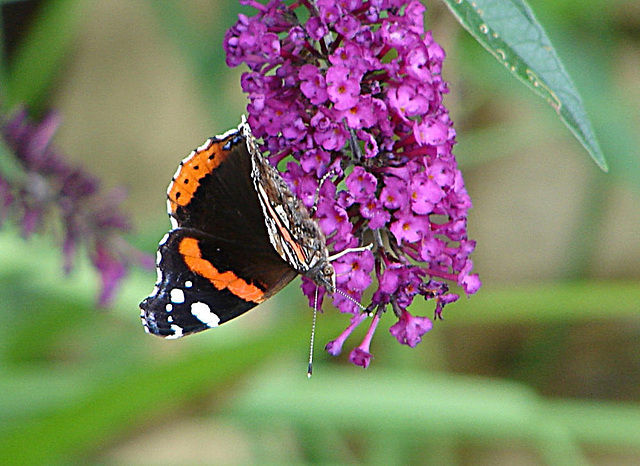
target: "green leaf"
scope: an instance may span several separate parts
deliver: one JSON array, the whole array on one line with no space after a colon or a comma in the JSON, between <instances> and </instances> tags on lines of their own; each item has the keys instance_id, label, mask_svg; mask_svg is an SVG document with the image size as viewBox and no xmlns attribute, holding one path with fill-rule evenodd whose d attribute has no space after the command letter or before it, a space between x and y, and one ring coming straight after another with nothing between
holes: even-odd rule
<instances>
[{"instance_id":1,"label":"green leaf","mask_svg":"<svg viewBox=\"0 0 640 466\"><path fill-rule=\"evenodd\" d=\"M595 137L580 95L551 44L543 28L537 21L528 5L522 0L444 0L458 21L470 32L472 36L513 74L528 87L546 100L556 111L562 120L586 149L599 167L605 171L609 171L601 149Z\"/></svg>"},{"instance_id":2,"label":"green leaf","mask_svg":"<svg viewBox=\"0 0 640 466\"><path fill-rule=\"evenodd\" d=\"M640 409L634 404L599 401L544 399L528 387L510 381L432 372L419 373L373 366L364 373L350 368L332 367L306 384L298 383L299 375L285 363L279 362L278 366L261 373L237 392L226 412L240 420L248 430L257 430L253 437L257 443L274 438L263 434L283 426L295 430L304 428L312 430L315 438L324 434L323 427L329 426L339 432L365 431L369 435L381 434L377 442L387 442L408 450L411 440L419 439L425 455L444 438L467 439L492 443L514 442L522 447L534 447L541 457L540 464L579 465L588 464L581 447L588 445L610 450L634 451L640 444ZM333 464L340 460L333 449L325 449L322 463ZM371 456L366 464L375 463L381 452L374 450L375 454L365 450ZM379 464L401 464L400 456ZM419 464L444 464L439 460L423 461ZM268 455L268 449L258 445Z\"/></svg>"},{"instance_id":3,"label":"green leaf","mask_svg":"<svg viewBox=\"0 0 640 466\"><path fill-rule=\"evenodd\" d=\"M84 8L91 3L77 0L57 0L44 2L37 16L29 29L28 33L19 46L14 59L8 66L5 88L8 108L16 104L23 104L30 108L36 107L38 103L53 85L60 71L64 70L63 62L77 37L77 27L83 17Z\"/></svg>"},{"instance_id":4,"label":"green leaf","mask_svg":"<svg viewBox=\"0 0 640 466\"><path fill-rule=\"evenodd\" d=\"M188 14L188 10L183 2L148 0L148 5L154 10L157 19L165 34L179 49L182 57L186 59L202 90L202 97L208 101L208 106L212 108L220 108L221 101L224 97L219 90L228 86L228 79L229 67L221 66L225 61L225 53L222 45L226 29L237 21L237 17L239 6L231 2L218 2L216 6L215 15L209 22L195 21L197 18L192 14ZM236 121L231 119L234 112L230 112L229 117L231 122Z\"/></svg>"}]
</instances>

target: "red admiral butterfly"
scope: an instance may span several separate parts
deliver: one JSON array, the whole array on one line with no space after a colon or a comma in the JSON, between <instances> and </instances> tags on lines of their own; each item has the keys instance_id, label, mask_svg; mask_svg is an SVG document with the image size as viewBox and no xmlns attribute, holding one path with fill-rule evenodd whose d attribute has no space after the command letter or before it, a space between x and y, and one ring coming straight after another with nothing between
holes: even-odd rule
<instances>
[{"instance_id":1,"label":"red admiral butterfly","mask_svg":"<svg viewBox=\"0 0 640 466\"><path fill-rule=\"evenodd\" d=\"M161 240L157 254L158 279L152 294L141 302L141 318L146 332L168 338L176 338L217 326L242 314L274 295L299 274L305 275L331 293L335 292L335 274L326 246L324 235L303 204L291 191L276 169L263 157L245 119L238 128L209 139L181 162L168 188L168 211L173 229Z\"/></svg>"}]
</instances>

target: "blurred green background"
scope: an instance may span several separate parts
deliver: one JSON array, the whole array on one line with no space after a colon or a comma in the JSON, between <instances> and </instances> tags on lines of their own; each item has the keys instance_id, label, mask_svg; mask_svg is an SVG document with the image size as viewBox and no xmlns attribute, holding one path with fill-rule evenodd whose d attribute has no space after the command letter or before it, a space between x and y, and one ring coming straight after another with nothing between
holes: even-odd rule
<instances>
[{"instance_id":1,"label":"blurred green background","mask_svg":"<svg viewBox=\"0 0 640 466\"><path fill-rule=\"evenodd\" d=\"M640 464L640 154L640 3L636 0L529 0L581 92L611 169L602 174L548 105L519 84L460 28L441 2L428 1L428 26L448 53L444 74L452 89L446 100L458 129L457 153L474 206L469 221L470 236L478 241L474 265L484 284L478 295L447 307L445 316L415 349L400 347L386 330L395 320L385 315L372 345L375 360L367 371L325 355L321 347L346 327L346 318L330 310L319 316L315 376L308 381L305 374L311 314L295 282L261 307L218 329L178 341L159 340L143 333L137 303L152 290L155 272L133 271L112 311L94 309L98 278L86 263L66 278L53 234L25 242L7 225L0 233L0 464L210 464L285 463L362 464ZM169 225L165 213L165 188L179 160L210 136L237 124L247 102L239 87L240 70L225 67L221 37L242 9L232 1L57 0L2 2L4 55L1 71L5 104L26 103L35 115L55 107L65 118L55 144L71 158L102 177L107 187L125 184L131 193L125 205L138 230L130 241L152 254ZM412 313L431 316L432 307L416 301ZM361 333L348 342L349 348L358 343Z\"/></svg>"}]
</instances>

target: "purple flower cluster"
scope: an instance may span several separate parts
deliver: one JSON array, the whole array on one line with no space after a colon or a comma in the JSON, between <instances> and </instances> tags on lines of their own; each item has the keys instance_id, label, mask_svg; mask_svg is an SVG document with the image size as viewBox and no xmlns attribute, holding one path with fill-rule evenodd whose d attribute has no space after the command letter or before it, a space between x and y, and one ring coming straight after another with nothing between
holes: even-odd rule
<instances>
[{"instance_id":1,"label":"purple flower cluster","mask_svg":"<svg viewBox=\"0 0 640 466\"><path fill-rule=\"evenodd\" d=\"M15 160L14 170L4 170L0 175L0 223L12 216L21 226L22 234L26 238L43 229L49 221L55 220L61 231L65 273L69 273L73 267L79 246L83 245L87 249L92 263L99 273L101 280L101 290L98 300L99 305L106 306L112 301L119 284L126 274L128 266L134 262L151 268L155 265L152 257L147 257L132 247L122 238L122 234L130 229L129 221L117 208L124 199L124 191L117 190L105 195L100 193L99 180L79 168L71 166L51 146L50 142L59 124L58 118L52 114L48 115L37 125L30 122L25 111L20 111L11 118L0 122L0 135Z\"/></svg>"},{"instance_id":2,"label":"purple flower cluster","mask_svg":"<svg viewBox=\"0 0 640 466\"><path fill-rule=\"evenodd\" d=\"M256 17L239 16L238 22L226 33L224 45L230 67L246 63L250 70L242 75L242 88L249 95L248 120L255 135L264 140L263 149L275 166L287 158L284 176L295 194L311 209L327 239L327 246L334 252L373 242L374 250L346 254L334 262L339 290L332 299L340 311L353 314L349 328L325 347L333 356L341 353L344 341L367 316L353 301L361 301L375 274L378 286L367 309L374 317L362 343L350 353L350 361L365 368L371 363L370 342L382 313L390 306L399 320L389 330L400 343L414 347L432 326L430 318L412 316L406 309L418 294L435 302L435 317L440 317L444 305L460 298L449 290L448 281L459 285L468 296L480 288L479 276L471 274L472 262L469 257L475 246L466 233L467 212L472 205L452 151L456 135L441 97L448 89L440 74L445 53L423 26L424 6L416 0L298 0L287 6L280 0L270 0L265 6L253 0L240 1L258 10ZM304 277L303 290L312 302L316 286ZM308 18L303 24L298 18Z\"/></svg>"}]
</instances>

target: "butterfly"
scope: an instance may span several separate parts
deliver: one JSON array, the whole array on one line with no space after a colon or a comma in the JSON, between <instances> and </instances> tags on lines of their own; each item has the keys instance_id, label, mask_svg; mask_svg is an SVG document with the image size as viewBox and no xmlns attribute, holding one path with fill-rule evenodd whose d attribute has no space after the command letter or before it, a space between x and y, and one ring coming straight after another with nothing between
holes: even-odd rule
<instances>
[{"instance_id":1,"label":"butterfly","mask_svg":"<svg viewBox=\"0 0 640 466\"><path fill-rule=\"evenodd\" d=\"M239 127L219 136L212 137L182 160L168 188L167 210L173 227L160 242L157 253L157 280L153 292L140 303L141 317L145 330L149 333L171 339L198 332L217 326L242 314L268 299L301 273L332 294L336 291L335 273L324 235L304 204L292 192L280 174L262 154L247 122L243 119Z\"/></svg>"}]
</instances>

